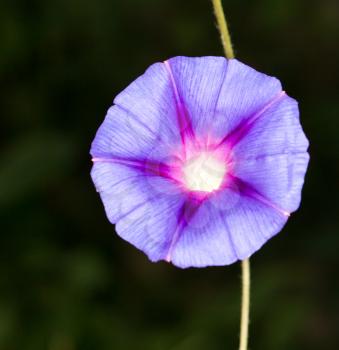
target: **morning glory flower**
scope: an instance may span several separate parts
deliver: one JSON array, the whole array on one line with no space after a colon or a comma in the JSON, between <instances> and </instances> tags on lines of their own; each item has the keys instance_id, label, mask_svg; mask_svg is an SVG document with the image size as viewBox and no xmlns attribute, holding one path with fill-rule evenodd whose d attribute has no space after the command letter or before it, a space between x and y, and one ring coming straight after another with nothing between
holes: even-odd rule
<instances>
[{"instance_id":1,"label":"morning glory flower","mask_svg":"<svg viewBox=\"0 0 339 350\"><path fill-rule=\"evenodd\" d=\"M228 60L222 57L174 57L162 63L155 63L116 97L96 135L91 148L93 164L91 176L103 202L108 219L116 226L116 233L147 254L151 261L165 260L183 268L194 266L225 265L248 258L268 240L282 229L291 213L299 207L302 187L309 159L308 143L300 124L297 102L286 94L276 78L260 73L235 59Z\"/></svg>"}]
</instances>

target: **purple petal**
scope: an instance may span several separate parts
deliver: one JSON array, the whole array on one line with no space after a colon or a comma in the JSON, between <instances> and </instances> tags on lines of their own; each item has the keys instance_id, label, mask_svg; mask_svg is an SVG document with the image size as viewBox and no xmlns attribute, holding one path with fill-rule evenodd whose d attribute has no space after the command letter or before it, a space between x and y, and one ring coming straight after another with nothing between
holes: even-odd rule
<instances>
[{"instance_id":1,"label":"purple petal","mask_svg":"<svg viewBox=\"0 0 339 350\"><path fill-rule=\"evenodd\" d=\"M195 214L191 217L186 219L184 227L180 232L170 255L170 261L175 265L182 268L193 267L198 267L227 265L232 263L238 259L231 237L227 229L227 225L225 221L224 213L220 210L212 205L210 201L205 201L197 210Z\"/></svg>"},{"instance_id":2,"label":"purple petal","mask_svg":"<svg viewBox=\"0 0 339 350\"><path fill-rule=\"evenodd\" d=\"M228 61L228 66L226 75L220 93L216 109L215 121L213 123L213 129L217 136L222 138L229 134L232 130L244 120L253 115L262 109L281 92L281 85L278 79L259 72L244 64L234 59Z\"/></svg>"},{"instance_id":3,"label":"purple petal","mask_svg":"<svg viewBox=\"0 0 339 350\"><path fill-rule=\"evenodd\" d=\"M308 145L308 141L305 136L301 127L299 119L299 112L297 102L283 93L280 99L278 99L260 114L255 119L246 129L240 139L237 140L237 144L233 148L235 158L239 161L250 158L254 158L265 155L272 155L303 153L307 151Z\"/></svg>"},{"instance_id":4,"label":"purple petal","mask_svg":"<svg viewBox=\"0 0 339 350\"><path fill-rule=\"evenodd\" d=\"M177 112L176 103L170 76L166 68L164 63L155 63L147 69L145 73L135 80L114 99L115 104L129 113L131 117L135 119L152 130L158 141L160 140L165 143L177 143L180 138L180 130L177 123Z\"/></svg>"},{"instance_id":5,"label":"purple petal","mask_svg":"<svg viewBox=\"0 0 339 350\"><path fill-rule=\"evenodd\" d=\"M108 111L104 121L98 130L95 138L92 144L91 153L93 157L104 158L112 158L117 157L134 158L138 157L143 158L149 154L155 146L156 142L156 134L150 129L148 125L141 123L139 119L130 115L130 113L122 109L118 106L113 106Z\"/></svg>"},{"instance_id":6,"label":"purple petal","mask_svg":"<svg viewBox=\"0 0 339 350\"><path fill-rule=\"evenodd\" d=\"M183 268L194 266L198 267L230 264L237 260L241 260L249 257L255 252L270 238L279 232L286 222L289 217L266 203L261 202L248 195L236 190L236 188L226 189L213 195L210 199L202 203L195 214L186 223L184 228L180 233L172 252L171 257L171 261L176 265Z\"/></svg>"},{"instance_id":7,"label":"purple petal","mask_svg":"<svg viewBox=\"0 0 339 350\"><path fill-rule=\"evenodd\" d=\"M193 126L198 135L206 133L218 138L223 138L245 119L260 110L273 98L281 91L281 84L276 78L260 73L246 65L234 59L228 60L222 57L201 57L197 58L183 57L175 57L168 61L171 68L178 92L191 117Z\"/></svg>"},{"instance_id":8,"label":"purple petal","mask_svg":"<svg viewBox=\"0 0 339 350\"><path fill-rule=\"evenodd\" d=\"M134 245L146 253L151 260L155 261L166 258L174 234L178 226L178 218L180 209L183 205L184 199L176 185L169 181L160 177L155 177L145 176L142 172L138 172L125 166L107 162L98 161L94 163L91 174L94 182L104 204L107 216L112 223L116 223L116 231L121 237Z\"/></svg>"},{"instance_id":9,"label":"purple petal","mask_svg":"<svg viewBox=\"0 0 339 350\"><path fill-rule=\"evenodd\" d=\"M280 231L287 221L288 217L275 209L250 197L245 196L241 196L241 200L234 207L227 211L225 218L229 233L231 237L235 251L239 260L242 260L251 256L255 252L269 239Z\"/></svg>"},{"instance_id":10,"label":"purple petal","mask_svg":"<svg viewBox=\"0 0 339 350\"><path fill-rule=\"evenodd\" d=\"M310 156L307 154L308 142L302 130L299 120L299 115L296 101L285 95L285 96L259 116L255 121L248 129L239 142L233 147L234 167L233 174L237 177L249 184L272 203L276 206L287 212L293 212L299 207L301 196L301 190L304 182L304 178Z\"/></svg>"},{"instance_id":11,"label":"purple petal","mask_svg":"<svg viewBox=\"0 0 339 350\"><path fill-rule=\"evenodd\" d=\"M148 163L153 162L158 163L162 161L169 161L172 156L170 150L175 147L177 141L180 145L180 138L178 134L175 140L171 140L164 141L166 134L157 135L150 125L143 124L140 120L132 115L127 111L117 105L113 105L108 111L104 121L99 128L92 144L90 152L94 161L98 160L102 161L104 160L132 166L139 163L141 167Z\"/></svg>"},{"instance_id":12,"label":"purple petal","mask_svg":"<svg viewBox=\"0 0 339 350\"><path fill-rule=\"evenodd\" d=\"M209 126L214 115L216 106L219 96L221 87L224 81L227 70L227 60L222 57L199 57L195 58L178 56L166 61L168 69L172 75L175 88L182 103L187 109L188 116L191 120L194 131L199 135L206 132L206 126Z\"/></svg>"},{"instance_id":13,"label":"purple petal","mask_svg":"<svg viewBox=\"0 0 339 350\"><path fill-rule=\"evenodd\" d=\"M296 210L299 206L301 198L301 190L304 182L304 178L309 159L308 153L303 152L301 153L291 153L269 156L264 156L249 160L239 161L235 167L233 174L258 192L262 198L265 198L267 204L271 203L271 206L283 212L290 213Z\"/></svg>"}]
</instances>

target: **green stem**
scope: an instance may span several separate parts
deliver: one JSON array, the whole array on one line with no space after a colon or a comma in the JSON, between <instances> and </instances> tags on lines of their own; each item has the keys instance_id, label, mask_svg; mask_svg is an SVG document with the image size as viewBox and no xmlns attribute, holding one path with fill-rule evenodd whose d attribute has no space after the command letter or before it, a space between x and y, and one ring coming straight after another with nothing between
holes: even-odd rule
<instances>
[{"instance_id":1,"label":"green stem","mask_svg":"<svg viewBox=\"0 0 339 350\"><path fill-rule=\"evenodd\" d=\"M240 333L240 341L239 350L247 350L248 346L248 335L249 321L250 299L250 264L249 259L242 260L242 303L241 310Z\"/></svg>"},{"instance_id":2,"label":"green stem","mask_svg":"<svg viewBox=\"0 0 339 350\"><path fill-rule=\"evenodd\" d=\"M249 322L250 300L250 264L249 259L242 260L242 302L241 309L240 332L240 341L239 350L248 350L248 334ZM222 5L221 0L212 0L212 2L219 30L222 44L224 49L225 55L228 59L234 58L234 53L229 32L223 9Z\"/></svg>"},{"instance_id":3,"label":"green stem","mask_svg":"<svg viewBox=\"0 0 339 350\"><path fill-rule=\"evenodd\" d=\"M224 49L225 55L228 59L230 59L234 58L234 53L229 32L222 5L221 0L212 0L214 10L217 21L218 26L221 37L221 41Z\"/></svg>"}]
</instances>

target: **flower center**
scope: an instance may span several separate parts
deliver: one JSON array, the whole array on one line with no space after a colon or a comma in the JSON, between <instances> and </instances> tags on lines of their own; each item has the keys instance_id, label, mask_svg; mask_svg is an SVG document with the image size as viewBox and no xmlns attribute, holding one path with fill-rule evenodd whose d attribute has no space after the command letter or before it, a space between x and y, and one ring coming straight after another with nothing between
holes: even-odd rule
<instances>
[{"instance_id":1,"label":"flower center","mask_svg":"<svg viewBox=\"0 0 339 350\"><path fill-rule=\"evenodd\" d=\"M227 170L226 164L219 160L210 152L202 152L197 156L190 159L184 164L183 168L183 172L185 184L188 189L192 191L196 191L211 192L218 189L222 182Z\"/></svg>"}]
</instances>

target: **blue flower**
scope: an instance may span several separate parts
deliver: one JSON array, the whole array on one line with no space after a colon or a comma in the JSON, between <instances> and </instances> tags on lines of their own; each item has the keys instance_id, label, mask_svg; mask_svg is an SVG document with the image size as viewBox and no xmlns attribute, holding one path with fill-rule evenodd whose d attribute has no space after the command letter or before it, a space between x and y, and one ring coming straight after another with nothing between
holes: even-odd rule
<instances>
[{"instance_id":1,"label":"blue flower","mask_svg":"<svg viewBox=\"0 0 339 350\"><path fill-rule=\"evenodd\" d=\"M247 258L260 248L267 240L279 232L285 224L290 214L298 208L305 174L309 160L308 143L300 124L297 102L282 91L279 80L261 73L234 59L228 60L221 57L175 57L164 62L154 64L115 98L114 104L109 110L92 143L91 152L93 159L92 178L105 206L106 214L120 236L145 252L152 261L165 260L183 268L193 266L226 265Z\"/></svg>"}]
</instances>

